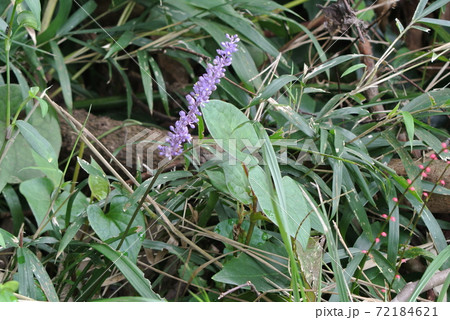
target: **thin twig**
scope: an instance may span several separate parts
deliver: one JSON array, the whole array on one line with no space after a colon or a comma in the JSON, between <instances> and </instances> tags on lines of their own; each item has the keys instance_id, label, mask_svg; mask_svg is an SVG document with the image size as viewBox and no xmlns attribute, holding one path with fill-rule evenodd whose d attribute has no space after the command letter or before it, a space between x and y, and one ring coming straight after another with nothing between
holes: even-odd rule
<instances>
[{"instance_id":1,"label":"thin twig","mask_svg":"<svg viewBox=\"0 0 450 320\"><path fill-rule=\"evenodd\" d=\"M434 274L422 290L421 293L427 291L436 287L443 284L448 276L450 275L450 268L447 269ZM416 282L411 282L407 284L391 302L406 302L409 300L419 283L419 281L414 281Z\"/></svg>"},{"instance_id":2,"label":"thin twig","mask_svg":"<svg viewBox=\"0 0 450 320\"><path fill-rule=\"evenodd\" d=\"M210 59L212 58L208 56L183 47L168 45L169 46L164 46L162 49L163 51L167 49L182 51L196 56L200 57L206 61L212 60Z\"/></svg>"},{"instance_id":3,"label":"thin twig","mask_svg":"<svg viewBox=\"0 0 450 320\"><path fill-rule=\"evenodd\" d=\"M238 84L226 77L224 77L224 79L240 89L253 96L256 96L257 94L251 91L250 91Z\"/></svg>"},{"instance_id":4,"label":"thin twig","mask_svg":"<svg viewBox=\"0 0 450 320\"><path fill-rule=\"evenodd\" d=\"M239 285L221 294L218 298L218 300L222 299L224 297L229 294L242 288L248 286L255 292L258 297L260 294L256 288L251 282L252 281L247 281L246 283Z\"/></svg>"}]
</instances>

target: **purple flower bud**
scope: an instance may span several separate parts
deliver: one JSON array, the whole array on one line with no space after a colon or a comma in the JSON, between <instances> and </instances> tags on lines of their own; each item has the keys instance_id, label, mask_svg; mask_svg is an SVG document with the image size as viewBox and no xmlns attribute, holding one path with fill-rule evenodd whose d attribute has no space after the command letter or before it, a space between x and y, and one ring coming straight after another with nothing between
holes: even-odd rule
<instances>
[{"instance_id":1,"label":"purple flower bud","mask_svg":"<svg viewBox=\"0 0 450 320\"><path fill-rule=\"evenodd\" d=\"M232 61L232 54L238 50L237 44L240 40L237 35L231 36L227 34L228 42L221 42L222 49L217 50L218 55L213 59L213 63L208 63L206 73L201 76L193 87L194 91L185 96L188 103L188 113L181 111L179 114L181 119L175 122L175 127L170 126L170 131L166 139L167 145L159 146L160 155L170 159L182 153L183 149L181 145L185 142L189 142L193 139L189 132L189 127L193 129L198 121L197 115L201 115L199 107L209 101L210 94L218 88L216 86L225 75L225 67L231 65Z\"/></svg>"}]
</instances>

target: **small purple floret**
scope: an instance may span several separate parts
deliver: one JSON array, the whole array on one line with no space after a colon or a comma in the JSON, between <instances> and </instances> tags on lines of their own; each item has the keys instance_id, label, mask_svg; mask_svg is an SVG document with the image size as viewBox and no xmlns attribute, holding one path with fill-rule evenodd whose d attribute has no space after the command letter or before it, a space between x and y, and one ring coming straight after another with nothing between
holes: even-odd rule
<instances>
[{"instance_id":1,"label":"small purple floret","mask_svg":"<svg viewBox=\"0 0 450 320\"><path fill-rule=\"evenodd\" d=\"M186 96L188 104L188 112L180 111L180 119L176 121L175 126L171 126L166 141L168 145L159 146L160 151L160 155L170 159L182 153L183 149L182 144L185 142L191 142L192 138L189 132L189 128L195 128L195 125L198 121L197 115L201 115L199 108L209 101L210 94L218 88L216 86L225 75L225 67L231 65L232 61L232 54L237 51L237 42L240 40L237 35L231 36L227 34L228 42L221 42L222 49L217 50L218 56L215 57L212 64L208 62L206 72L201 76L196 84L194 84L193 91Z\"/></svg>"}]
</instances>

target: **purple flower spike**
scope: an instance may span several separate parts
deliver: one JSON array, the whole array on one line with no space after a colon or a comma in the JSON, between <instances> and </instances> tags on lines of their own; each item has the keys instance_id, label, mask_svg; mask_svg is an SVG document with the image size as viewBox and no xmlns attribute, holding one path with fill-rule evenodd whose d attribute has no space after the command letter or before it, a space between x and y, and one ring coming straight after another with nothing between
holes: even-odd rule
<instances>
[{"instance_id":1,"label":"purple flower spike","mask_svg":"<svg viewBox=\"0 0 450 320\"><path fill-rule=\"evenodd\" d=\"M189 128L194 128L198 120L197 115L201 115L199 108L209 101L210 94L218 88L216 86L225 75L226 67L232 64L232 54L237 51L237 43L240 40L237 35L231 36L227 34L228 42L221 42L222 49L217 50L218 56L215 57L212 64L208 63L206 71L193 86L193 92L189 93L186 97L188 104L188 112L180 111L180 118L175 124L175 126L171 126L166 141L168 145L159 146L160 155L170 159L182 153L183 150L182 143L191 141L192 137L189 132Z\"/></svg>"}]
</instances>

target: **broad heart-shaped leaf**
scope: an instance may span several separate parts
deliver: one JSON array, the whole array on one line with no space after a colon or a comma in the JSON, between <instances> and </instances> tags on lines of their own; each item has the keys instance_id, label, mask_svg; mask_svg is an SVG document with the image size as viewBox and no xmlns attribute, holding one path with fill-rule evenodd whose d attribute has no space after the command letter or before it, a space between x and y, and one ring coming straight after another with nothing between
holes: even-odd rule
<instances>
[{"instance_id":1,"label":"broad heart-shaped leaf","mask_svg":"<svg viewBox=\"0 0 450 320\"><path fill-rule=\"evenodd\" d=\"M256 149L260 147L260 143L255 131L248 118L237 108L233 105L219 100L211 100L202 107L203 116L209 131L217 144L227 152L233 158L237 159L247 165L255 165L259 162L255 157L250 154Z\"/></svg>"},{"instance_id":2,"label":"broad heart-shaped leaf","mask_svg":"<svg viewBox=\"0 0 450 320\"><path fill-rule=\"evenodd\" d=\"M20 133L16 138L14 142L3 160L0 164L0 190L3 184L9 183L13 184L20 183L26 180L43 176L43 172L31 168L37 166L31 152L32 149L29 144ZM49 142L53 149L57 160L61 144L61 137L59 127L59 123L54 109L50 109L44 118L39 112L35 111L30 117L27 123L37 130L44 139ZM6 128L5 124L6 110L6 95L7 88L5 84L0 87L0 147L5 143L5 132ZM11 92L11 115L14 115L22 101L22 95L20 86L12 84L10 88Z\"/></svg>"},{"instance_id":3,"label":"broad heart-shaped leaf","mask_svg":"<svg viewBox=\"0 0 450 320\"><path fill-rule=\"evenodd\" d=\"M123 209L128 200L129 199L125 196L116 193L111 195L112 197L109 211L105 214L97 204L90 205L87 209L88 217L90 224L101 240L106 241L123 235L132 216L136 208L136 205L131 206L126 210ZM135 262L141 247L143 239L140 238L139 234L135 233L127 236L123 244L119 250L127 255L131 261ZM131 226L145 228L144 218L142 212L139 212L136 217ZM112 248L116 248L121 240L117 240L110 244Z\"/></svg>"},{"instance_id":4,"label":"broad heart-shaped leaf","mask_svg":"<svg viewBox=\"0 0 450 320\"><path fill-rule=\"evenodd\" d=\"M108 179L107 179L102 176L94 175L90 175L88 178L88 183L93 196L94 197L99 200L102 200L106 198L110 190L110 187Z\"/></svg>"},{"instance_id":5,"label":"broad heart-shaped leaf","mask_svg":"<svg viewBox=\"0 0 450 320\"><path fill-rule=\"evenodd\" d=\"M51 197L54 187L52 182L47 178L37 178L28 180L21 183L19 188L20 192L24 195L33 213L38 225L42 222L51 204ZM66 190L59 195L54 204L53 209L55 210L61 206L60 210L56 214L57 221L61 226L65 225L64 221L65 213L67 209L67 201L64 200L71 194ZM71 212L71 221L87 207L88 203L86 198L80 193L78 193L75 198ZM52 229L51 225L49 222L43 230L43 232Z\"/></svg>"},{"instance_id":6,"label":"broad heart-shaped leaf","mask_svg":"<svg viewBox=\"0 0 450 320\"><path fill-rule=\"evenodd\" d=\"M264 292L270 290L290 287L290 278L288 274L286 253L283 244L280 242L276 243L269 241L256 248L266 251L263 254L267 256L266 262L272 265L272 268L250 256L245 253L241 253L237 257L233 258L223 266L222 270L215 274L212 278L213 280L234 285L240 285L250 281L255 286L257 290Z\"/></svg>"},{"instance_id":7,"label":"broad heart-shaped leaf","mask_svg":"<svg viewBox=\"0 0 450 320\"><path fill-rule=\"evenodd\" d=\"M287 232L290 236L295 238L299 241L303 248L306 248L308 240L310 236L310 220L308 214L309 208L304 198L301 188L302 187L289 177L282 177L282 183L286 194L287 212L280 212L285 215L287 223L285 227ZM250 169L249 176L249 181L254 193L258 199L258 202L263 211L266 215L273 223L277 224L277 220L275 214L272 201L276 201L276 199L271 199L270 187L265 172L261 167L257 166Z\"/></svg>"}]
</instances>

